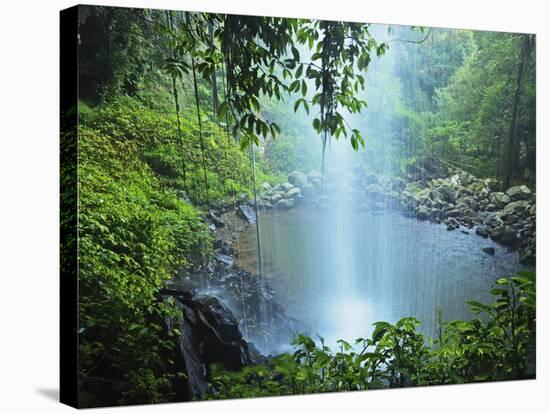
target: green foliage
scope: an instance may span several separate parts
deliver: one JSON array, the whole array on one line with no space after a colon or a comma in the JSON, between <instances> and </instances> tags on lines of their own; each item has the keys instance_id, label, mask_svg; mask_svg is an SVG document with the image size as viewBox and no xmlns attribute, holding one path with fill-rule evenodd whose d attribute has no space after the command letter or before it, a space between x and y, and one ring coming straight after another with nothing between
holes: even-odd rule
<instances>
[{"instance_id":1,"label":"green foliage","mask_svg":"<svg viewBox=\"0 0 550 414\"><path fill-rule=\"evenodd\" d=\"M92 109L85 106L81 109L81 122L86 125L114 139L134 142L141 158L147 162L163 183L174 188L187 191L187 196L196 204L205 204L207 200L213 201L228 198L236 192L251 192L250 182L251 172L249 161L232 139L228 139L225 133L213 122L206 120L202 123L205 163L202 163L200 141L195 113L185 112L180 120L182 135L181 140L177 133L177 120L174 114L164 114L150 108L133 98L121 97L108 105ZM203 166L206 167L208 188L205 184ZM187 168L184 174L184 164Z\"/></svg>"},{"instance_id":2,"label":"green foliage","mask_svg":"<svg viewBox=\"0 0 550 414\"><path fill-rule=\"evenodd\" d=\"M321 337L319 345L309 336L298 335L293 342L295 351L291 354L286 353L273 358L264 365L250 366L239 372L227 372L219 367L213 367L210 398L232 398L359 390L393 387L415 386L527 378L532 375L533 360L535 353L535 301L535 277L533 273L521 272L512 277L499 279L491 291L496 301L490 305L468 301L472 313L481 317L468 321L441 322L439 338L433 340L416 331L420 322L414 318L404 318L393 324L386 322L376 322L370 339L360 338L355 341L355 347L343 340L337 341L337 350L330 350Z\"/></svg>"},{"instance_id":3,"label":"green foliage","mask_svg":"<svg viewBox=\"0 0 550 414\"><path fill-rule=\"evenodd\" d=\"M117 136L117 130L112 128L113 137L106 137L103 132L82 125L79 130L78 208L79 260L79 311L80 379L83 389L97 377L104 376L125 383L126 397L135 403L166 400L170 382L169 362L165 357L175 344L172 339L163 339L164 317L170 313L169 308L157 301L158 290L173 274L177 265L185 265L189 255L201 256L206 253L209 245L209 234L196 209L178 198L175 192L164 188L160 180L141 159L136 141Z\"/></svg>"}]
</instances>

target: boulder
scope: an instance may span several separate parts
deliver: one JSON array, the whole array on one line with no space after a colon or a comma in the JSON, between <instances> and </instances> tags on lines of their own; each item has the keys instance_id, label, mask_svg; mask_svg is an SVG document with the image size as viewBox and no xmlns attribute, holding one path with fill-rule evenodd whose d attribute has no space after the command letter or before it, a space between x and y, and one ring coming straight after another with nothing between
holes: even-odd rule
<instances>
[{"instance_id":1,"label":"boulder","mask_svg":"<svg viewBox=\"0 0 550 414\"><path fill-rule=\"evenodd\" d=\"M500 237L499 242L505 246L514 247L518 241L516 232L510 229L506 228L502 233Z\"/></svg>"},{"instance_id":2,"label":"boulder","mask_svg":"<svg viewBox=\"0 0 550 414\"><path fill-rule=\"evenodd\" d=\"M296 198L301 197L301 192L300 188L296 187L295 187L291 189L285 194L285 198L291 199L295 199Z\"/></svg>"},{"instance_id":3,"label":"boulder","mask_svg":"<svg viewBox=\"0 0 550 414\"><path fill-rule=\"evenodd\" d=\"M233 257L230 256L222 253L218 253L215 257L217 261L225 265L230 267L233 266L234 262L234 261Z\"/></svg>"},{"instance_id":4,"label":"boulder","mask_svg":"<svg viewBox=\"0 0 550 414\"><path fill-rule=\"evenodd\" d=\"M514 201L521 200L525 200L530 197L531 193L531 192L528 187L524 185L519 185L521 186L514 186L509 188L506 192L507 195Z\"/></svg>"},{"instance_id":5,"label":"boulder","mask_svg":"<svg viewBox=\"0 0 550 414\"><path fill-rule=\"evenodd\" d=\"M214 225L219 228L220 227L224 227L225 225L225 221L218 215L215 212L211 211L209 215Z\"/></svg>"},{"instance_id":6,"label":"boulder","mask_svg":"<svg viewBox=\"0 0 550 414\"><path fill-rule=\"evenodd\" d=\"M171 300L182 311L179 317L167 318L166 322L168 329L178 328L181 332L177 348L178 354L175 359L178 371L186 373L186 381L190 396L194 399L199 399L204 396L208 388L208 369L213 364L222 364L226 370L239 371L246 365L251 363L248 346L239 329L237 321L229 309L225 306L215 297L203 295L195 297L187 293L177 291L163 290L162 295L165 301Z\"/></svg>"},{"instance_id":7,"label":"boulder","mask_svg":"<svg viewBox=\"0 0 550 414\"><path fill-rule=\"evenodd\" d=\"M477 226L475 230L475 233L480 236L484 238L488 238L489 234L489 232L487 228L483 226Z\"/></svg>"},{"instance_id":8,"label":"boulder","mask_svg":"<svg viewBox=\"0 0 550 414\"><path fill-rule=\"evenodd\" d=\"M481 249L483 252L489 255L494 255L495 253L495 249L492 247L485 247Z\"/></svg>"},{"instance_id":9,"label":"boulder","mask_svg":"<svg viewBox=\"0 0 550 414\"><path fill-rule=\"evenodd\" d=\"M250 205L246 204L243 204L238 207L237 212L238 215L245 220L250 224L252 224L256 222L256 215L254 211Z\"/></svg>"},{"instance_id":10,"label":"boulder","mask_svg":"<svg viewBox=\"0 0 550 414\"><path fill-rule=\"evenodd\" d=\"M293 207L294 207L295 204L294 199L281 199L276 203L277 208L284 209L289 209Z\"/></svg>"},{"instance_id":11,"label":"boulder","mask_svg":"<svg viewBox=\"0 0 550 414\"><path fill-rule=\"evenodd\" d=\"M489 230L489 235L493 240L498 241L500 240L505 230L504 226L502 225L498 225L498 226L491 228L490 232Z\"/></svg>"},{"instance_id":12,"label":"boulder","mask_svg":"<svg viewBox=\"0 0 550 414\"><path fill-rule=\"evenodd\" d=\"M491 193L488 200L498 208L502 208L511 201L512 201L508 195L504 193L498 191L494 193Z\"/></svg>"},{"instance_id":13,"label":"boulder","mask_svg":"<svg viewBox=\"0 0 550 414\"><path fill-rule=\"evenodd\" d=\"M490 203L494 204L497 208L501 209L507 204L511 201L510 197L506 194L502 192L493 192L489 197L489 199Z\"/></svg>"},{"instance_id":14,"label":"boulder","mask_svg":"<svg viewBox=\"0 0 550 414\"><path fill-rule=\"evenodd\" d=\"M294 187L291 183L287 182L284 183L280 185L280 189L285 192L287 192Z\"/></svg>"},{"instance_id":15,"label":"boulder","mask_svg":"<svg viewBox=\"0 0 550 414\"><path fill-rule=\"evenodd\" d=\"M430 213L429 211L426 207L422 206L417 209L416 214L417 219L422 220L426 220L430 217Z\"/></svg>"},{"instance_id":16,"label":"boulder","mask_svg":"<svg viewBox=\"0 0 550 414\"><path fill-rule=\"evenodd\" d=\"M459 210L455 209L447 211L446 211L445 215L447 216L445 217L453 217L451 218L459 217L461 214Z\"/></svg>"},{"instance_id":17,"label":"boulder","mask_svg":"<svg viewBox=\"0 0 550 414\"><path fill-rule=\"evenodd\" d=\"M440 209L435 208L437 209L431 209L431 218L435 220L443 220L445 217L445 213Z\"/></svg>"},{"instance_id":18,"label":"boulder","mask_svg":"<svg viewBox=\"0 0 550 414\"><path fill-rule=\"evenodd\" d=\"M302 188L308 184L308 180L307 176L303 173L298 171L293 171L288 177L288 182L295 186Z\"/></svg>"}]
</instances>

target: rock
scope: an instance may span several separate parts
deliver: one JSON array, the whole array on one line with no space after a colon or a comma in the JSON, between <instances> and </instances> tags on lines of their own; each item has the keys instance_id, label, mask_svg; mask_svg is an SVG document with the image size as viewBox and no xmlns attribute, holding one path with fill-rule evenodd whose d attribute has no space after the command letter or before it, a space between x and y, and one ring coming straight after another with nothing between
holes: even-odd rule
<instances>
[{"instance_id":1,"label":"rock","mask_svg":"<svg viewBox=\"0 0 550 414\"><path fill-rule=\"evenodd\" d=\"M450 182L453 185L458 186L462 184L460 178L459 174L455 174L449 178Z\"/></svg>"},{"instance_id":2,"label":"rock","mask_svg":"<svg viewBox=\"0 0 550 414\"><path fill-rule=\"evenodd\" d=\"M431 214L431 218L433 219L442 220L445 218L445 214L442 210L438 209L432 209Z\"/></svg>"},{"instance_id":3,"label":"rock","mask_svg":"<svg viewBox=\"0 0 550 414\"><path fill-rule=\"evenodd\" d=\"M506 193L513 201L522 200L526 200L531 194L531 192L528 187L524 185L519 185L521 186L514 186L509 188L506 192Z\"/></svg>"},{"instance_id":4,"label":"rock","mask_svg":"<svg viewBox=\"0 0 550 414\"><path fill-rule=\"evenodd\" d=\"M210 217L214 225L219 228L220 227L224 227L225 225L225 221L219 216L214 212L211 211L210 213Z\"/></svg>"},{"instance_id":5,"label":"rock","mask_svg":"<svg viewBox=\"0 0 550 414\"><path fill-rule=\"evenodd\" d=\"M505 229L502 233L499 240L500 243L506 246L513 247L516 245L517 239L517 235L513 230L509 229Z\"/></svg>"},{"instance_id":6,"label":"rock","mask_svg":"<svg viewBox=\"0 0 550 414\"><path fill-rule=\"evenodd\" d=\"M433 200L431 204L432 208L441 209L442 209L445 207L446 203L440 199L438 197L437 199Z\"/></svg>"},{"instance_id":7,"label":"rock","mask_svg":"<svg viewBox=\"0 0 550 414\"><path fill-rule=\"evenodd\" d=\"M214 243L214 248L219 250L219 251L223 256L227 256L229 257L234 253L232 248L229 243L221 239L217 239ZM233 265L231 263L229 266ZM224 260L228 260L226 259L224 258Z\"/></svg>"},{"instance_id":8,"label":"rock","mask_svg":"<svg viewBox=\"0 0 550 414\"><path fill-rule=\"evenodd\" d=\"M295 203L293 199L281 199L276 203L277 208L284 209L289 209L293 207L294 207Z\"/></svg>"},{"instance_id":9,"label":"rock","mask_svg":"<svg viewBox=\"0 0 550 414\"><path fill-rule=\"evenodd\" d=\"M426 207L422 206L418 208L416 212L416 216L418 220L427 220L429 217L430 213L428 209Z\"/></svg>"},{"instance_id":10,"label":"rock","mask_svg":"<svg viewBox=\"0 0 550 414\"><path fill-rule=\"evenodd\" d=\"M286 193L287 192L294 187L291 183L287 182L284 183L280 185L280 189Z\"/></svg>"},{"instance_id":11,"label":"rock","mask_svg":"<svg viewBox=\"0 0 550 414\"><path fill-rule=\"evenodd\" d=\"M273 207L272 203L270 201L264 200L259 200L258 203L258 207L262 209L272 209Z\"/></svg>"},{"instance_id":12,"label":"rock","mask_svg":"<svg viewBox=\"0 0 550 414\"><path fill-rule=\"evenodd\" d=\"M394 177L392 180L391 185L391 189L397 191L402 191L404 190L406 186L406 181L399 177Z\"/></svg>"},{"instance_id":13,"label":"rock","mask_svg":"<svg viewBox=\"0 0 550 414\"><path fill-rule=\"evenodd\" d=\"M216 228L215 224L209 224L208 227L209 230L213 232L217 231L216 230Z\"/></svg>"},{"instance_id":14,"label":"rock","mask_svg":"<svg viewBox=\"0 0 550 414\"><path fill-rule=\"evenodd\" d=\"M496 206L497 208L502 209L506 204L510 203L511 199L510 198L507 194L500 192L493 192L489 197L490 202Z\"/></svg>"},{"instance_id":15,"label":"rock","mask_svg":"<svg viewBox=\"0 0 550 414\"><path fill-rule=\"evenodd\" d=\"M256 222L256 215L254 211L250 205L246 204L243 204L238 207L237 212L238 215L245 220L250 224L252 224Z\"/></svg>"},{"instance_id":16,"label":"rock","mask_svg":"<svg viewBox=\"0 0 550 414\"><path fill-rule=\"evenodd\" d=\"M477 226L475 230L475 233L480 236L484 238L488 238L489 234L489 232L486 227L481 226Z\"/></svg>"},{"instance_id":17,"label":"rock","mask_svg":"<svg viewBox=\"0 0 550 414\"><path fill-rule=\"evenodd\" d=\"M243 192L244 193L240 193L238 197L239 203L247 203L248 201L248 194Z\"/></svg>"},{"instance_id":18,"label":"rock","mask_svg":"<svg viewBox=\"0 0 550 414\"><path fill-rule=\"evenodd\" d=\"M500 240L501 237L505 230L504 226L503 225L499 225L495 227L494 227L489 231L489 235L491 238L492 239L496 241Z\"/></svg>"},{"instance_id":19,"label":"rock","mask_svg":"<svg viewBox=\"0 0 550 414\"><path fill-rule=\"evenodd\" d=\"M499 188L500 184L499 181L493 178L489 178L484 180L484 183L486 187L489 191L495 191Z\"/></svg>"},{"instance_id":20,"label":"rock","mask_svg":"<svg viewBox=\"0 0 550 414\"><path fill-rule=\"evenodd\" d=\"M272 189L271 185L267 182L263 182L265 183L262 183L261 188L264 192L267 192L272 190Z\"/></svg>"},{"instance_id":21,"label":"rock","mask_svg":"<svg viewBox=\"0 0 550 414\"><path fill-rule=\"evenodd\" d=\"M481 249L483 252L489 255L494 255L495 253L495 249L492 247L485 247Z\"/></svg>"},{"instance_id":22,"label":"rock","mask_svg":"<svg viewBox=\"0 0 550 414\"><path fill-rule=\"evenodd\" d=\"M271 197L270 201L271 203L275 203L284 196L285 193L280 191L276 191Z\"/></svg>"},{"instance_id":23,"label":"rock","mask_svg":"<svg viewBox=\"0 0 550 414\"><path fill-rule=\"evenodd\" d=\"M166 322L168 329L178 328L182 333L178 341L178 354L175 359L178 371L186 374L189 393L192 398L201 398L207 391L208 369L213 364L222 364L226 370L238 371L251 362L248 346L239 329L237 321L229 309L224 306L216 297L203 295L195 297L183 292L164 290L162 295L165 301L172 297L177 308L181 309L182 316L175 318L168 318Z\"/></svg>"},{"instance_id":24,"label":"rock","mask_svg":"<svg viewBox=\"0 0 550 414\"><path fill-rule=\"evenodd\" d=\"M303 173L298 171L293 171L288 177L288 182L295 186L302 188L303 187L308 184L308 180L307 176Z\"/></svg>"},{"instance_id":25,"label":"rock","mask_svg":"<svg viewBox=\"0 0 550 414\"><path fill-rule=\"evenodd\" d=\"M301 192L300 188L296 187L290 189L285 195L286 198L293 199L300 197L301 197Z\"/></svg>"},{"instance_id":26,"label":"rock","mask_svg":"<svg viewBox=\"0 0 550 414\"><path fill-rule=\"evenodd\" d=\"M218 253L215 257L217 261L225 265L230 267L233 266L234 262L234 261L233 257L226 255L227 254Z\"/></svg>"},{"instance_id":27,"label":"rock","mask_svg":"<svg viewBox=\"0 0 550 414\"><path fill-rule=\"evenodd\" d=\"M452 209L454 210L446 211L446 214L445 212L446 217L450 217L454 218L455 217L459 217L461 214L459 210L457 209Z\"/></svg>"}]
</instances>

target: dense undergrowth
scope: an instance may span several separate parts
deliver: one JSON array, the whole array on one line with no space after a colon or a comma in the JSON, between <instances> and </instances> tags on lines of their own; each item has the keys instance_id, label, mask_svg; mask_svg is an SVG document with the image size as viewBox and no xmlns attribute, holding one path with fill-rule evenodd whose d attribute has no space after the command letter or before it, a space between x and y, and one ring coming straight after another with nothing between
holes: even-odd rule
<instances>
[{"instance_id":1,"label":"dense undergrowth","mask_svg":"<svg viewBox=\"0 0 550 414\"><path fill-rule=\"evenodd\" d=\"M250 163L237 145L227 141L220 130L209 122L203 123L206 145L207 187L202 169L202 161L195 123L187 116L181 117L182 140L178 140L175 117L150 109L135 99L126 97L102 106L91 108L84 104L80 105L78 189L78 225L79 239L80 299L79 312L81 368L80 377L83 390L102 387L97 382L104 378L121 382L127 400L138 402L165 401L168 397L174 374L170 371L171 361L166 357L174 346L174 338L163 338L165 328L163 318L174 311L157 301L158 291L174 274L178 266L186 266L190 260L200 263L211 252L211 236L203 219L208 203L220 202L242 192L250 193ZM188 171L184 179L184 165Z\"/></svg>"},{"instance_id":2,"label":"dense undergrowth","mask_svg":"<svg viewBox=\"0 0 550 414\"><path fill-rule=\"evenodd\" d=\"M440 321L437 336L433 339L425 336L417 330L421 323L414 318L406 317L393 324L386 322L376 322L371 338L358 338L353 345L343 340L338 340L338 348L334 350L327 346L321 337L316 343L311 337L301 335L295 338L293 344L295 351L276 356L264 365L250 366L239 372L228 372L219 367L214 367L211 384L210 399L235 398L362 390L399 387L449 384L530 378L534 378L535 354L535 300L535 274L527 272L521 272L509 278L499 278L491 292L496 300L490 305L474 302L467 302L472 312L479 317L469 321Z\"/></svg>"}]
</instances>

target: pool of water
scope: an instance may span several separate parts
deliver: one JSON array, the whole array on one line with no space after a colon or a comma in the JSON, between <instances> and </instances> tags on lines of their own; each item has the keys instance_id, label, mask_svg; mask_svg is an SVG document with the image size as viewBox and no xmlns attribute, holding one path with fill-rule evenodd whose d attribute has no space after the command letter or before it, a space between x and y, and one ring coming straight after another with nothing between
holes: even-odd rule
<instances>
[{"instance_id":1,"label":"pool of water","mask_svg":"<svg viewBox=\"0 0 550 414\"><path fill-rule=\"evenodd\" d=\"M261 211L259 217L262 273L273 289L277 299L286 309L288 314L306 323L312 330L332 343L338 338L350 340L371 334L373 322L382 320L395 322L402 317L413 316L421 321L421 332L434 337L436 326L436 310L440 309L444 320L471 318L472 316L464 302L468 300L491 301L489 290L496 279L522 269L516 253L478 236L470 229L467 235L460 230L448 231L444 226L405 217L396 212L385 211L380 213L348 211L341 212L346 217L335 218L334 211L303 207L285 211L277 210ZM238 264L250 271L258 272L258 257L256 229L253 225L240 235ZM496 253L491 256L482 251L482 247L493 247Z\"/></svg>"}]
</instances>

